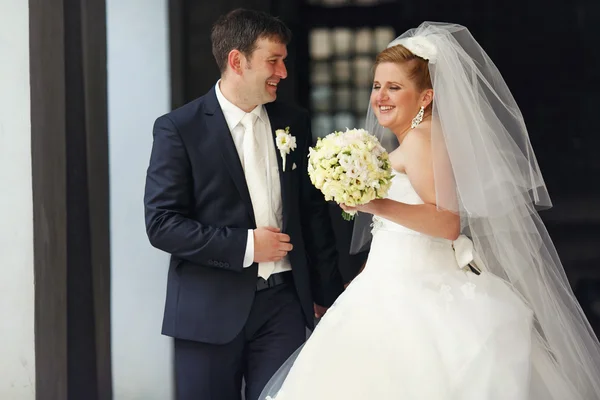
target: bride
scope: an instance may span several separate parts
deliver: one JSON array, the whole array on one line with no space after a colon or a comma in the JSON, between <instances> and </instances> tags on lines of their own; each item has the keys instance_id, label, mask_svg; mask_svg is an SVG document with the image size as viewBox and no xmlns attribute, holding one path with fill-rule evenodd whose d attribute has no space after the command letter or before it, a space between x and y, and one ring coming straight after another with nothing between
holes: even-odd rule
<instances>
[{"instance_id":1,"label":"bride","mask_svg":"<svg viewBox=\"0 0 600 400\"><path fill-rule=\"evenodd\" d=\"M390 142L387 133L392 132L400 145L389 154L395 174L388 197L359 207L352 247L357 252L373 237L366 267L332 306L304 346L273 376L260 399L295 400L423 399L440 400L526 399L533 400L600 400L600 346L570 288L556 251L535 209L551 205L519 108L495 66L465 27L449 24L425 23L399 37L377 56L371 101L366 128L384 143Z\"/></svg>"}]
</instances>

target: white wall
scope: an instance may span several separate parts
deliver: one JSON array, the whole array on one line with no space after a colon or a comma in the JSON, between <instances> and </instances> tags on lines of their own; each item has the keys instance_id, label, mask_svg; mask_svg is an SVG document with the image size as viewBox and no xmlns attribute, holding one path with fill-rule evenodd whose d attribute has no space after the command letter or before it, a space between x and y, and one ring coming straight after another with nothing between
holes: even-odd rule
<instances>
[{"instance_id":1,"label":"white wall","mask_svg":"<svg viewBox=\"0 0 600 400\"><path fill-rule=\"evenodd\" d=\"M169 53L168 48L168 11L167 0L107 0L108 87L111 235L111 286L112 359L114 400L167 400L172 398L173 382L172 340L160 335L165 294L168 256L150 246L145 231L143 208L143 190L152 141L152 126L155 119L170 109Z\"/></svg>"},{"instance_id":2,"label":"white wall","mask_svg":"<svg viewBox=\"0 0 600 400\"><path fill-rule=\"evenodd\" d=\"M0 210L4 210L0 224L0 399L22 400L35 398L34 307L33 245L33 218L32 195L30 101L29 66L29 21L27 1L9 1L1 0L0 5L0 198Z\"/></svg>"}]
</instances>

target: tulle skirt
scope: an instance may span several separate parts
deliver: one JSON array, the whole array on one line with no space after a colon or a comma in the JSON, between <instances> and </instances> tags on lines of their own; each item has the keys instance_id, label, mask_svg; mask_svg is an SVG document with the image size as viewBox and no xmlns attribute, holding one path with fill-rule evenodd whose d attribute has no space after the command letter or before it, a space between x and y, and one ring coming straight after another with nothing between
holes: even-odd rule
<instances>
[{"instance_id":1,"label":"tulle skirt","mask_svg":"<svg viewBox=\"0 0 600 400\"><path fill-rule=\"evenodd\" d=\"M420 235L396 232L379 231L375 235L366 267L329 310L306 343L281 368L264 390L261 399L291 400L427 399L436 400L556 399L571 400L570 391L553 373L553 360L545 359L534 363L539 345L532 333L532 312L506 282L487 272L478 275L459 269L451 242Z\"/></svg>"}]
</instances>

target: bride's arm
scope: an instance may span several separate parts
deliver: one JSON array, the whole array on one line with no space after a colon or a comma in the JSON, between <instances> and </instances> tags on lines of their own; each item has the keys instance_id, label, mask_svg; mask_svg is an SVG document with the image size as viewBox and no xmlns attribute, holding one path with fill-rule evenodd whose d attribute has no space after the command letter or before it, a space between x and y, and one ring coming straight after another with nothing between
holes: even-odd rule
<instances>
[{"instance_id":1,"label":"bride's arm","mask_svg":"<svg viewBox=\"0 0 600 400\"><path fill-rule=\"evenodd\" d=\"M431 236L454 240L460 235L460 223L458 215L448 211L439 211L434 204L411 205L388 199L379 199L371 202L369 212L404 226L408 228Z\"/></svg>"},{"instance_id":2,"label":"bride's arm","mask_svg":"<svg viewBox=\"0 0 600 400\"><path fill-rule=\"evenodd\" d=\"M428 131L415 129L404 138L401 149L406 173L414 189L425 204L415 205L406 204L389 199L379 199L372 201L366 205L357 207L359 211L368 212L392 221L413 230L432 236L454 240L460 235L460 219L458 215L449 211L438 210L436 206L436 198L430 136Z\"/></svg>"}]
</instances>

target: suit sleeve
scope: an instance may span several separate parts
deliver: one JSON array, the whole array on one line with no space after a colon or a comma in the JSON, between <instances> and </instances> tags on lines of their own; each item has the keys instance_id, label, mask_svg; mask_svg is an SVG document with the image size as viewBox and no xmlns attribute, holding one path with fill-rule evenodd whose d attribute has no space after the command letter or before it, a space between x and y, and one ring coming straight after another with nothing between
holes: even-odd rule
<instances>
[{"instance_id":1,"label":"suit sleeve","mask_svg":"<svg viewBox=\"0 0 600 400\"><path fill-rule=\"evenodd\" d=\"M308 175L308 157L309 147L312 143L312 135L308 115L303 119L305 126L303 142L299 147L303 152L301 171L301 213L302 229L309 260L309 267L311 271L311 281L313 296L315 303L326 307L330 307L343 290L342 278L337 266L338 258L334 234L330 221L328 210L328 205L320 191L313 186Z\"/></svg>"},{"instance_id":2,"label":"suit sleeve","mask_svg":"<svg viewBox=\"0 0 600 400\"><path fill-rule=\"evenodd\" d=\"M202 266L242 271L248 236L248 230L244 228L235 229L226 227L207 226L189 217L194 206L193 183L190 161L183 142L173 121L167 115L156 120L153 131L153 145L146 180L144 201L146 230L151 244L155 247L180 258Z\"/></svg>"}]
</instances>

